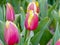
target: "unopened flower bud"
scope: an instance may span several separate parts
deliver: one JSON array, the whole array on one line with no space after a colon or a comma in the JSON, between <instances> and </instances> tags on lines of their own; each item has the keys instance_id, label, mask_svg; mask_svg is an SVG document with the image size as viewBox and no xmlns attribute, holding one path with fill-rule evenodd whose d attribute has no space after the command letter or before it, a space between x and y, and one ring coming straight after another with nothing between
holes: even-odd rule
<instances>
[{"instance_id":1,"label":"unopened flower bud","mask_svg":"<svg viewBox=\"0 0 60 45\"><path fill-rule=\"evenodd\" d=\"M15 15L14 10L11 4L9 3L7 3L6 6L6 20L13 21L15 20Z\"/></svg>"},{"instance_id":2,"label":"unopened flower bud","mask_svg":"<svg viewBox=\"0 0 60 45\"><path fill-rule=\"evenodd\" d=\"M14 45L18 43L19 41L19 36L20 38L19 34L18 29L14 23L10 21L6 21L6 23L4 33L4 38L7 45Z\"/></svg>"},{"instance_id":3,"label":"unopened flower bud","mask_svg":"<svg viewBox=\"0 0 60 45\"><path fill-rule=\"evenodd\" d=\"M31 30L33 30L37 28L38 24L38 15L35 11L35 13L32 11L31 11L26 14L25 25L26 29Z\"/></svg>"}]
</instances>

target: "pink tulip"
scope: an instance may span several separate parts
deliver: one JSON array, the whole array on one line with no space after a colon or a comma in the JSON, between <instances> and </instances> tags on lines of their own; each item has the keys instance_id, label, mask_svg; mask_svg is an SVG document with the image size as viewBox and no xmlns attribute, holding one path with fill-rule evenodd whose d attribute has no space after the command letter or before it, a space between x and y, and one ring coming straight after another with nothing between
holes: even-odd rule
<instances>
[{"instance_id":1,"label":"pink tulip","mask_svg":"<svg viewBox=\"0 0 60 45\"><path fill-rule=\"evenodd\" d=\"M33 30L37 28L38 24L38 14L35 12L34 14L33 11L31 11L26 14L25 25L26 29L31 30Z\"/></svg>"},{"instance_id":2,"label":"pink tulip","mask_svg":"<svg viewBox=\"0 0 60 45\"><path fill-rule=\"evenodd\" d=\"M56 43L55 45L60 45L60 38Z\"/></svg>"},{"instance_id":3,"label":"pink tulip","mask_svg":"<svg viewBox=\"0 0 60 45\"><path fill-rule=\"evenodd\" d=\"M7 45L14 45L18 43L19 41L19 34L18 29L14 23L10 21L6 21L6 23L4 33L4 38Z\"/></svg>"},{"instance_id":4,"label":"pink tulip","mask_svg":"<svg viewBox=\"0 0 60 45\"><path fill-rule=\"evenodd\" d=\"M7 3L6 6L6 20L13 21L15 20L15 15L14 10L11 4L9 3Z\"/></svg>"}]
</instances>

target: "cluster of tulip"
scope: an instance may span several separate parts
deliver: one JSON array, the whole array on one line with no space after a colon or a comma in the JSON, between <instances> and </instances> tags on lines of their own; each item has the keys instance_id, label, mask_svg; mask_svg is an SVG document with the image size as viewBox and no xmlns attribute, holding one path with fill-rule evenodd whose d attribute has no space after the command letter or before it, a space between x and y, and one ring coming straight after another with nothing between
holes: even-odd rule
<instances>
[{"instance_id":1,"label":"cluster of tulip","mask_svg":"<svg viewBox=\"0 0 60 45\"><path fill-rule=\"evenodd\" d=\"M6 44L7 45L14 45L18 43L19 41L19 34L18 29L14 23L12 22L16 19L15 18L14 10L11 4L9 3L7 3L6 6L6 21L4 33L4 37Z\"/></svg>"},{"instance_id":2,"label":"cluster of tulip","mask_svg":"<svg viewBox=\"0 0 60 45\"><path fill-rule=\"evenodd\" d=\"M7 45L17 45L19 43L20 37L17 26L12 22L15 20L15 15L14 10L11 4L9 3L7 3L6 6L6 21L4 33L4 37L6 44ZM38 2L36 1L34 2L30 2L27 8L27 10L25 22L24 25L25 23L25 28L28 30L35 30L37 28L38 24L38 16L40 11ZM58 42L55 43L55 45L60 45L60 39L56 41Z\"/></svg>"},{"instance_id":3,"label":"cluster of tulip","mask_svg":"<svg viewBox=\"0 0 60 45\"><path fill-rule=\"evenodd\" d=\"M11 4L9 3L7 3L6 6L6 21L4 33L4 37L6 44L7 45L13 45L18 44L18 43L20 39L19 40L20 35L19 34L18 29L14 23L13 22L15 19L15 15L14 10ZM27 12L25 21L25 25L26 29L31 30L33 30L37 28L38 24L38 18L39 10L39 6L38 2L33 2L29 3L29 4L27 8Z\"/></svg>"},{"instance_id":4,"label":"cluster of tulip","mask_svg":"<svg viewBox=\"0 0 60 45\"><path fill-rule=\"evenodd\" d=\"M37 1L35 2L30 2L27 8L26 18L25 21L25 25L26 29L31 30L35 30L37 28L38 24L38 15L40 10L39 9L39 5Z\"/></svg>"}]
</instances>

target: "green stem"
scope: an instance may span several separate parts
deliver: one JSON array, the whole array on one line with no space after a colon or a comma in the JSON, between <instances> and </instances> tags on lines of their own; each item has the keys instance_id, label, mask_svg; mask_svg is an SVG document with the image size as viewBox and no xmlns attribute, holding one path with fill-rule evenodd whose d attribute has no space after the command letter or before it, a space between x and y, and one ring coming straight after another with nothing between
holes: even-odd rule
<instances>
[{"instance_id":1,"label":"green stem","mask_svg":"<svg viewBox=\"0 0 60 45\"><path fill-rule=\"evenodd\" d=\"M29 36L30 32L31 31L27 30L27 39Z\"/></svg>"}]
</instances>

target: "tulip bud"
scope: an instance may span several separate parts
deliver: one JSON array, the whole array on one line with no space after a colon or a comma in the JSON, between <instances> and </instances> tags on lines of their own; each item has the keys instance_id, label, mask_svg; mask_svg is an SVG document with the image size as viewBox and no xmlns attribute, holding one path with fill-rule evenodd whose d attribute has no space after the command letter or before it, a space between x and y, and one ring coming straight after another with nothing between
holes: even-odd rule
<instances>
[{"instance_id":1,"label":"tulip bud","mask_svg":"<svg viewBox=\"0 0 60 45\"><path fill-rule=\"evenodd\" d=\"M56 43L55 45L60 45L60 38Z\"/></svg>"},{"instance_id":2,"label":"tulip bud","mask_svg":"<svg viewBox=\"0 0 60 45\"><path fill-rule=\"evenodd\" d=\"M36 11L36 6L34 2L30 2L27 8L27 12L30 10Z\"/></svg>"},{"instance_id":3,"label":"tulip bud","mask_svg":"<svg viewBox=\"0 0 60 45\"><path fill-rule=\"evenodd\" d=\"M31 11L26 14L25 25L26 29L31 30L33 30L37 28L38 24L38 16L37 15L39 14L32 12L34 11Z\"/></svg>"},{"instance_id":4,"label":"tulip bud","mask_svg":"<svg viewBox=\"0 0 60 45\"><path fill-rule=\"evenodd\" d=\"M19 36L18 29L14 23L10 21L6 21L6 23L4 33L4 38L7 45L14 45L18 43L19 41Z\"/></svg>"},{"instance_id":5,"label":"tulip bud","mask_svg":"<svg viewBox=\"0 0 60 45\"><path fill-rule=\"evenodd\" d=\"M6 6L6 20L13 21L15 20L15 15L14 10L11 4L9 3L7 3Z\"/></svg>"},{"instance_id":6,"label":"tulip bud","mask_svg":"<svg viewBox=\"0 0 60 45\"><path fill-rule=\"evenodd\" d=\"M35 12L39 13L40 8L39 10L39 5L37 1L35 2L33 2L29 3L28 7L27 8L27 12L29 12L29 10L33 10Z\"/></svg>"}]
</instances>

